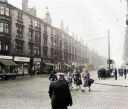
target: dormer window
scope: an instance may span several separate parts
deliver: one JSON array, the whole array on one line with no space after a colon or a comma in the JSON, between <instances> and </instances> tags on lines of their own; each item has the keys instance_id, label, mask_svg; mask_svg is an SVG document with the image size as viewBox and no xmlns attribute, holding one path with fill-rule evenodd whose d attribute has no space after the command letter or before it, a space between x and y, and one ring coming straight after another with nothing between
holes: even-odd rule
<instances>
[{"instance_id":1,"label":"dormer window","mask_svg":"<svg viewBox=\"0 0 128 109\"><path fill-rule=\"evenodd\" d=\"M23 21L23 15L22 14L18 12L17 20L21 22Z\"/></svg>"}]
</instances>

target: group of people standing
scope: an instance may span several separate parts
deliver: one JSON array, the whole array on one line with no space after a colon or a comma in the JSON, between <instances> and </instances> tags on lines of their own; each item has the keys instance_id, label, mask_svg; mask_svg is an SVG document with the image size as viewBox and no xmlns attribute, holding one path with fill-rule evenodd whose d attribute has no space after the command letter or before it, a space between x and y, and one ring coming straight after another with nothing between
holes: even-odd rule
<instances>
[{"instance_id":1,"label":"group of people standing","mask_svg":"<svg viewBox=\"0 0 128 109\"><path fill-rule=\"evenodd\" d=\"M106 75L106 71L104 67L102 67L98 69L97 73L99 80L105 79Z\"/></svg>"},{"instance_id":2,"label":"group of people standing","mask_svg":"<svg viewBox=\"0 0 128 109\"><path fill-rule=\"evenodd\" d=\"M67 109L67 107L72 105L73 103L72 104L72 99L70 91L70 88L73 88L73 85L72 84L74 83L76 87L76 90L80 89L84 92L85 91L85 87L88 87L89 89L89 91L91 91L90 88L91 84L95 81L92 79L90 79L90 74L87 69L88 68L83 68L81 72L76 67L73 72L68 72L67 74L63 73L58 73L56 74L55 72L51 72L51 74L49 78L50 82L49 91L49 95L51 99L51 101L52 109Z\"/></svg>"}]
</instances>

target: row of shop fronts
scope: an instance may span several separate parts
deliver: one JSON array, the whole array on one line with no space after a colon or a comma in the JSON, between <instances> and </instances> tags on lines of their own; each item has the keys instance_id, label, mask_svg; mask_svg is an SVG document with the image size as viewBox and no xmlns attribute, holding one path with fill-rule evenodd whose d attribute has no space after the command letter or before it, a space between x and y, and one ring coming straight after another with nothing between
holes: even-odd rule
<instances>
[{"instance_id":1,"label":"row of shop fronts","mask_svg":"<svg viewBox=\"0 0 128 109\"><path fill-rule=\"evenodd\" d=\"M39 58L28 57L12 56L6 56L0 55L0 72L11 72L9 73L15 72L20 75L34 74L34 75L38 74L49 73L49 71L48 73L49 69L58 70L56 71L61 71L65 69L66 68L72 68L76 67L76 65L72 63L72 65L66 64L68 63L54 61L54 60Z\"/></svg>"}]
</instances>

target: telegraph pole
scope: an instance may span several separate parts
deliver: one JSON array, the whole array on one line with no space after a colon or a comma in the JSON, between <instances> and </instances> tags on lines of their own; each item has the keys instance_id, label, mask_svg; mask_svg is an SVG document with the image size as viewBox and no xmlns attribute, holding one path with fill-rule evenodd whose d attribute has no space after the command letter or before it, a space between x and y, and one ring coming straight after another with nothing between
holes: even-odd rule
<instances>
[{"instance_id":1,"label":"telegraph pole","mask_svg":"<svg viewBox=\"0 0 128 109\"><path fill-rule=\"evenodd\" d=\"M110 73L110 31L108 29L108 67Z\"/></svg>"}]
</instances>

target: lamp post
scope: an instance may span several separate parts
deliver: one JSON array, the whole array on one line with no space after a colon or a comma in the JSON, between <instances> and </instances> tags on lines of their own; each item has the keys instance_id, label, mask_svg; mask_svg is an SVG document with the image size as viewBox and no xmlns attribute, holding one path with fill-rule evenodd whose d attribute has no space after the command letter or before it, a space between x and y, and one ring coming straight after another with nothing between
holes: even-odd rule
<instances>
[{"instance_id":1,"label":"lamp post","mask_svg":"<svg viewBox=\"0 0 128 109\"><path fill-rule=\"evenodd\" d=\"M108 67L110 73L110 31L108 29Z\"/></svg>"},{"instance_id":2,"label":"lamp post","mask_svg":"<svg viewBox=\"0 0 128 109\"><path fill-rule=\"evenodd\" d=\"M126 0L127 4L127 10L126 19L126 23L128 27L128 0Z\"/></svg>"}]
</instances>

